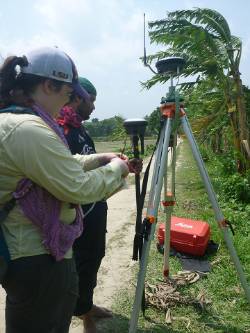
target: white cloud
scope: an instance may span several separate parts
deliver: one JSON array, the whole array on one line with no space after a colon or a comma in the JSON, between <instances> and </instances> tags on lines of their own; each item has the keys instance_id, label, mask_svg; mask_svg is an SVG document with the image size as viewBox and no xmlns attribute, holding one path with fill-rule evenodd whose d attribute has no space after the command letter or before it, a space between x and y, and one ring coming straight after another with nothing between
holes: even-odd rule
<instances>
[{"instance_id":1,"label":"white cloud","mask_svg":"<svg viewBox=\"0 0 250 333\"><path fill-rule=\"evenodd\" d=\"M75 16L82 16L84 19L84 16L89 14L90 10L90 1L84 0L46 0L42 1L40 0L34 3L34 9L43 16L49 26L53 28L62 29L63 24L67 21L74 25Z\"/></svg>"},{"instance_id":2,"label":"white cloud","mask_svg":"<svg viewBox=\"0 0 250 333\"><path fill-rule=\"evenodd\" d=\"M47 43L58 44L60 48L70 47L70 50L66 49L73 57L84 59L90 58L93 63L100 63L100 67L105 63L107 66L114 61L121 61L129 59L137 52L139 48L138 44L139 40L138 36L142 37L142 16L136 8L130 16L121 5L119 1L109 1L99 0L94 2L85 0L61 0L48 0L42 1L38 0L35 4L35 10L42 16L45 21L45 29L47 25L47 29L40 37L42 41L46 41L43 35L47 36ZM69 31L74 33L73 39L77 39L80 41L77 45L74 40L67 41ZM126 8L129 3L127 2ZM93 37L95 37L95 43Z\"/></svg>"},{"instance_id":3,"label":"white cloud","mask_svg":"<svg viewBox=\"0 0 250 333\"><path fill-rule=\"evenodd\" d=\"M242 49L243 47L242 54L242 59L244 60L249 59L250 53L250 37L249 37L243 42Z\"/></svg>"},{"instance_id":4,"label":"white cloud","mask_svg":"<svg viewBox=\"0 0 250 333\"><path fill-rule=\"evenodd\" d=\"M32 35L34 36L27 41L26 37L17 39L11 43L11 45L7 42L2 41L1 43L2 55L5 57L11 54L21 55L32 49L44 46L53 46L64 45L64 50L68 50L72 48L72 45L59 36L55 34L51 33L49 36L45 31L44 33Z\"/></svg>"},{"instance_id":5,"label":"white cloud","mask_svg":"<svg viewBox=\"0 0 250 333\"><path fill-rule=\"evenodd\" d=\"M204 8L208 6L203 2L205 1L193 0L185 0L184 3L185 10L186 9L191 9L195 7L197 7Z\"/></svg>"},{"instance_id":6,"label":"white cloud","mask_svg":"<svg viewBox=\"0 0 250 333\"><path fill-rule=\"evenodd\" d=\"M110 102L120 103L120 99L123 98L122 105L119 112L125 115L134 112L149 113L159 102L160 98L168 88L160 85L148 91L141 92L140 82L150 78L152 74L149 70L145 68L139 59L143 54L143 13L146 12L146 22L166 17L166 12L178 9L197 7L215 7L221 6L227 1L201 0L185 0L167 1L157 0L151 1L123 0L34 0L23 0L30 3L28 9L23 10L23 3L16 1L15 10L11 13L17 15L11 20L7 20L9 9L8 5L1 6L0 11L1 22L0 53L4 56L11 54L24 54L29 49L45 45L50 46L56 45L65 51L74 59L80 75L88 76L96 85L99 92L98 95L96 116L103 118L113 115L116 111L111 109ZM250 44L249 34L245 33L243 48L241 72L246 75L249 66ZM147 34L147 53L150 54L161 48L150 44ZM235 19L235 15L225 15L231 24L235 24L240 27L239 21ZM224 4L225 10L220 12L224 14L228 5Z\"/></svg>"}]
</instances>

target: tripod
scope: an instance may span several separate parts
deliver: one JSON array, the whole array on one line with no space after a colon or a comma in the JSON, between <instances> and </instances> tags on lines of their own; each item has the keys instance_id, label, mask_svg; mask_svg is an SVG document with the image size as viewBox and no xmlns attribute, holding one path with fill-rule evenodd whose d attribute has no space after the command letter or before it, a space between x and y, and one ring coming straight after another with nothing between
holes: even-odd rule
<instances>
[{"instance_id":1,"label":"tripod","mask_svg":"<svg viewBox=\"0 0 250 333\"><path fill-rule=\"evenodd\" d=\"M170 226L171 216L174 204L175 192L175 170L176 158L177 128L181 125L190 145L192 152L194 158L214 212L217 223L222 232L226 244L248 301L250 303L250 290L240 262L229 233L229 226L223 215L200 153L182 104L180 101L180 97L178 92L173 84L173 74L178 74L183 63L182 58L169 58L159 61L156 65L159 73L168 73L171 80L171 84L167 98L162 99L161 112L163 120L163 124L160 135L155 156L155 160L149 195L149 199L147 205L146 216L149 226L149 232L148 237L144 238L142 249L142 257L141 257L134 302L130 320L129 333L136 333L143 292L147 266L151 242L155 234L156 224L163 183L164 182L164 189L165 197L163 203L165 207L166 217L166 223L164 249L164 277L168 279L169 273ZM167 180L168 150L171 134L173 137L172 178L170 193L166 193Z\"/></svg>"}]
</instances>

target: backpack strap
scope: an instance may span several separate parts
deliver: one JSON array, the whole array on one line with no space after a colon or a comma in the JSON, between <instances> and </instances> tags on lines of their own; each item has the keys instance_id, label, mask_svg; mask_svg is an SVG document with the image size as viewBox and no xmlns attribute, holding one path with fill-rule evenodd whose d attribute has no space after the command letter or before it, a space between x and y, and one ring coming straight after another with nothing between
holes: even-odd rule
<instances>
[{"instance_id":1,"label":"backpack strap","mask_svg":"<svg viewBox=\"0 0 250 333\"><path fill-rule=\"evenodd\" d=\"M6 219L10 211L14 208L16 201L16 200L17 199L13 198L11 199L5 203L3 207L0 210L0 224Z\"/></svg>"},{"instance_id":2,"label":"backpack strap","mask_svg":"<svg viewBox=\"0 0 250 333\"><path fill-rule=\"evenodd\" d=\"M36 114L31 108L23 107L15 105L10 105L10 106L6 108L0 109L0 114L2 113L6 113L23 114L29 114L36 115Z\"/></svg>"},{"instance_id":3,"label":"backpack strap","mask_svg":"<svg viewBox=\"0 0 250 333\"><path fill-rule=\"evenodd\" d=\"M26 114L31 114L35 115L35 113L31 108L23 107L15 105L10 105L9 107L2 109L0 109L0 114L3 113ZM16 202L16 198L12 198L4 204L4 205L0 210L0 224L6 219L10 211L14 208Z\"/></svg>"}]
</instances>

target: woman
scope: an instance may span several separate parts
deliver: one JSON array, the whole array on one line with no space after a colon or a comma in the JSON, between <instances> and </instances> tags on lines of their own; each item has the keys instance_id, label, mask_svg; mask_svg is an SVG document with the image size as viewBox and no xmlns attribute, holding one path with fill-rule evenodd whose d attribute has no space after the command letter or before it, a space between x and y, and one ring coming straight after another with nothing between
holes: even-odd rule
<instances>
[{"instance_id":1,"label":"woman","mask_svg":"<svg viewBox=\"0 0 250 333\"><path fill-rule=\"evenodd\" d=\"M63 333L68 331L78 292L77 276L72 256L72 244L82 231L82 213L79 205L101 200L108 197L123 185L124 177L129 173L127 160L121 160L114 154L96 154L88 156L76 155L72 156L65 139L54 120L61 108L68 102L72 92L76 93L86 99L90 97L79 84L75 67L71 59L63 52L56 48L43 48L32 51L25 57L8 57L0 70L0 151L1 155L0 170L0 202L1 208L12 200L14 206L1 224L10 257L7 273L2 284L7 293L6 304L6 333Z\"/></svg>"}]
</instances>

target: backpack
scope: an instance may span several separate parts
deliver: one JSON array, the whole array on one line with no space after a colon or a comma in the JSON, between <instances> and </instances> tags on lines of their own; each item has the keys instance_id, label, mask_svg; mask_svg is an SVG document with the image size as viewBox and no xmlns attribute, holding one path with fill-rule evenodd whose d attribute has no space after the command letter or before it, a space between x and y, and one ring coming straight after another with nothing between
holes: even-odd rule
<instances>
[{"instance_id":1,"label":"backpack","mask_svg":"<svg viewBox=\"0 0 250 333\"><path fill-rule=\"evenodd\" d=\"M1 224L7 217L9 213L14 207L16 202L15 198L13 198L9 201L8 201L0 211L0 283L2 283L7 272L8 264L10 260L10 256L9 251L7 246L1 225Z\"/></svg>"}]
</instances>

